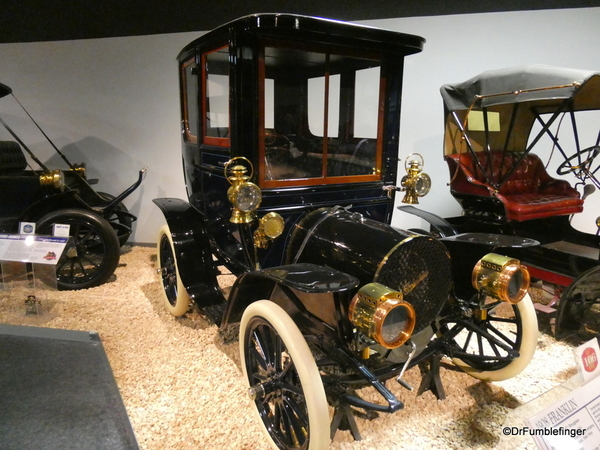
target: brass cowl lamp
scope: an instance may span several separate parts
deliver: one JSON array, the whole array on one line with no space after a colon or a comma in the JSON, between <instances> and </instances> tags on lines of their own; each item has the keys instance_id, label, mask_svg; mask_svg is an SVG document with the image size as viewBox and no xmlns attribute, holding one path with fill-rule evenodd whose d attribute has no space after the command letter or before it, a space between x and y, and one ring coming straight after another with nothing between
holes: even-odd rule
<instances>
[{"instance_id":1,"label":"brass cowl lamp","mask_svg":"<svg viewBox=\"0 0 600 450\"><path fill-rule=\"evenodd\" d=\"M405 161L405 169L407 173L401 180L401 189L405 191L405 195L401 202L411 204L418 204L418 198L426 195L429 193L431 186L431 180L428 174L424 173L423 170L424 161L422 156L418 153L414 153L409 155Z\"/></svg>"},{"instance_id":2,"label":"brass cowl lamp","mask_svg":"<svg viewBox=\"0 0 600 450\"><path fill-rule=\"evenodd\" d=\"M260 205L262 198L261 190L257 185L249 181L253 173L253 167L250 161L244 157L236 157L226 162L224 170L225 176L231 185L227 192L227 196L233 207L232 214L230 221L237 224L250 223L254 220L254 212ZM250 174L248 174L248 169L243 165L233 163L243 159L250 167Z\"/></svg>"}]
</instances>

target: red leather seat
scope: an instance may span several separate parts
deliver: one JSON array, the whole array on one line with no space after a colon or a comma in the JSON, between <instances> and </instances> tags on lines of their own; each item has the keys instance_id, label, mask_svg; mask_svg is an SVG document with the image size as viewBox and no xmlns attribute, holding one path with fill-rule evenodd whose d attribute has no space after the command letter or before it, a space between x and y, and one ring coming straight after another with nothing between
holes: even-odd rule
<instances>
[{"instance_id":1,"label":"red leather seat","mask_svg":"<svg viewBox=\"0 0 600 450\"><path fill-rule=\"evenodd\" d=\"M568 215L583 211L583 202L578 191L566 181L552 178L546 171L542 162L538 156L530 153L519 162L522 153L517 152L489 151L490 165L488 159L488 152L480 152L476 154L482 168L486 171L487 179L470 152L445 156L450 169L451 192L460 201L472 196L482 199L488 198L500 200L504 208L505 218L509 220L522 221L560 215ZM518 165L507 181L497 190L487 181L499 182L518 161Z\"/></svg>"}]
</instances>

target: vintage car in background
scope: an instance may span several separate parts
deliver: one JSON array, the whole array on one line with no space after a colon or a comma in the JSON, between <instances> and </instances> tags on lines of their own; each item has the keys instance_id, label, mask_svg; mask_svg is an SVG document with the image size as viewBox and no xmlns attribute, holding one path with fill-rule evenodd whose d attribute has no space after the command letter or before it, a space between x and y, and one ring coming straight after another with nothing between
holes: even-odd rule
<instances>
[{"instance_id":1,"label":"vintage car in background","mask_svg":"<svg viewBox=\"0 0 600 450\"><path fill-rule=\"evenodd\" d=\"M98 180L87 180L85 166L81 164L72 164L50 139L12 93L12 88L0 83L0 99L12 95L48 142L68 166L68 170L50 169L37 157L24 141L0 115L0 125L12 136L12 140L0 140L0 233L17 233L21 222L36 223L36 234L52 235L54 223L69 225L69 233L72 239L56 265L56 284L59 289L84 289L105 283L114 272L119 262L121 245L126 242L131 232L131 226L136 219L121 202L141 184L146 170L142 169L136 182L118 196L96 191L90 185ZM32 168L24 152L38 168Z\"/></svg>"},{"instance_id":2,"label":"vintage car in background","mask_svg":"<svg viewBox=\"0 0 600 450\"><path fill-rule=\"evenodd\" d=\"M593 217L587 231L581 231L572 226L572 219L583 211L585 199L600 187L597 175L600 164L600 103L600 72L540 65L532 65L485 72L464 82L445 85L441 88L445 109L444 157L449 167L451 193L464 209L462 216L443 219L407 206L404 211L421 215L431 222L431 229L436 236L451 236L459 233L478 231L525 237L539 241L541 245L524 248L514 254L527 266L533 280L540 281L553 297L549 303L535 304L539 311L555 314L555 335L560 338L579 330L587 311L599 300L600 294L600 218ZM551 166L560 176L571 174L571 180L554 178L549 173Z\"/></svg>"},{"instance_id":3,"label":"vintage car in background","mask_svg":"<svg viewBox=\"0 0 600 450\"><path fill-rule=\"evenodd\" d=\"M428 187L417 156L408 158L401 186L396 187L404 57L422 51L423 37L324 19L284 14L263 14L244 17L214 29L186 46L178 55L181 95L183 166L188 199L162 198L153 200L167 219L158 236L157 257L166 306L174 316L182 316L194 305L223 330L238 323L241 364L251 402L271 447L278 449L325 449L342 422L360 439L353 409L394 413L404 405L383 382L392 378L410 389L403 372L418 364L430 367L420 390L431 389L442 399L444 394L439 375L439 359L446 354L463 370L481 380L501 380L518 374L531 361L537 342L537 320L528 292L529 273L515 258L503 256L510 248L536 245L536 241L507 236L472 233L439 239L390 226L396 190L404 190L408 199L424 195ZM230 272L237 278L229 290L220 287L219 275ZM376 402L362 398L357 389L370 386L380 399Z\"/></svg>"}]
</instances>

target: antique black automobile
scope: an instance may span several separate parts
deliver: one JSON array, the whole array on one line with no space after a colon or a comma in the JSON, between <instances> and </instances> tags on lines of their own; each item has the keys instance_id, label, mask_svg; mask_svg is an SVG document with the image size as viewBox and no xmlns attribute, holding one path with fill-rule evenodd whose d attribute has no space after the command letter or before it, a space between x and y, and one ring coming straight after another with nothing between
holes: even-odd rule
<instances>
[{"instance_id":1,"label":"antique black automobile","mask_svg":"<svg viewBox=\"0 0 600 450\"><path fill-rule=\"evenodd\" d=\"M86 180L86 170L84 164L72 164L50 139L23 107L23 109L47 140L68 166L67 170L49 169L16 133L7 121L0 117L0 123L14 139L0 142L0 233L16 233L20 223L36 223L36 234L52 235L54 224L69 225L69 234L72 238L71 243L64 251L56 266L57 284L58 289L84 289L102 284L108 280L118 265L120 257L120 246L126 242L131 232L131 227L136 217L128 212L122 201L140 185L147 169L142 169L136 182L116 197L104 192L96 192L91 185L99 180ZM13 95L10 87L0 83L0 98ZM32 169L24 151L39 168ZM13 94L14 101L21 105Z\"/></svg>"},{"instance_id":2,"label":"antique black automobile","mask_svg":"<svg viewBox=\"0 0 600 450\"><path fill-rule=\"evenodd\" d=\"M587 312L600 297L600 238L597 232L600 220L593 218L587 232L572 227L573 216L583 212L584 200L600 186L597 177L600 161L596 158L600 151L600 73L552 66L533 65L485 72L464 82L441 87L445 108L444 156L450 168L450 191L463 208L463 215L444 220L428 215L437 236L446 236L469 231L493 232L535 239L542 244L521 250L519 256L536 282L541 281L554 297L548 304L536 304L537 309L555 315L555 333L559 339L579 329ZM548 172L552 167L560 176L573 174L574 186L566 179L554 179ZM408 207L406 211L421 214L418 210Z\"/></svg>"},{"instance_id":3,"label":"antique black automobile","mask_svg":"<svg viewBox=\"0 0 600 450\"><path fill-rule=\"evenodd\" d=\"M158 236L158 264L168 310L175 315L185 315L192 302L222 329L238 323L242 368L252 403L273 449L324 449L342 421L348 422L355 438L360 438L352 408L393 413L404 406L383 382L394 377L404 387L403 371L419 363L432 365L423 386L443 396L438 372L440 355L448 355L465 371L483 380L499 380L518 374L531 360L537 341L537 321L527 291L530 275L517 259L501 256L504 247L533 245L532 240L476 234L454 236L444 241L390 226L396 190L408 190L410 200L426 193L426 183L419 181L419 158L411 158L401 187L396 187L401 90L404 57L421 51L424 41L421 37L318 18L281 14L263 14L244 17L215 29L186 46L179 55L184 173L189 201L171 198L154 199L167 221ZM238 277L229 291L220 288L218 275L226 269ZM370 386L380 395L380 402L367 401L356 390Z\"/></svg>"}]
</instances>

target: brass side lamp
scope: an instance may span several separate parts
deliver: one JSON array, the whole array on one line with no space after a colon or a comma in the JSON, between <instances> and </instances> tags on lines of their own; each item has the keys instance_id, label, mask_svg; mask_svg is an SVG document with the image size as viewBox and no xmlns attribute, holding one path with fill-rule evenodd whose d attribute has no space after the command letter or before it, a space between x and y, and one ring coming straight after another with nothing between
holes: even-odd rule
<instances>
[{"instance_id":1,"label":"brass side lamp","mask_svg":"<svg viewBox=\"0 0 600 450\"><path fill-rule=\"evenodd\" d=\"M405 161L405 169L407 173L401 180L401 188L406 192L402 202L409 204L418 204L418 198L426 195L429 193L431 186L431 180L428 174L424 173L423 170L424 161L422 156L418 153L414 153L409 155Z\"/></svg>"},{"instance_id":2,"label":"brass side lamp","mask_svg":"<svg viewBox=\"0 0 600 450\"><path fill-rule=\"evenodd\" d=\"M232 215L230 221L237 224L250 223L254 220L254 212L260 205L262 198L261 190L257 185L249 181L253 173L253 167L250 161L244 157L234 157L225 164L224 172L225 176L231 185L227 192L227 196L233 207ZM248 170L243 164L232 164L239 160L245 160L252 170L248 175Z\"/></svg>"}]
</instances>

